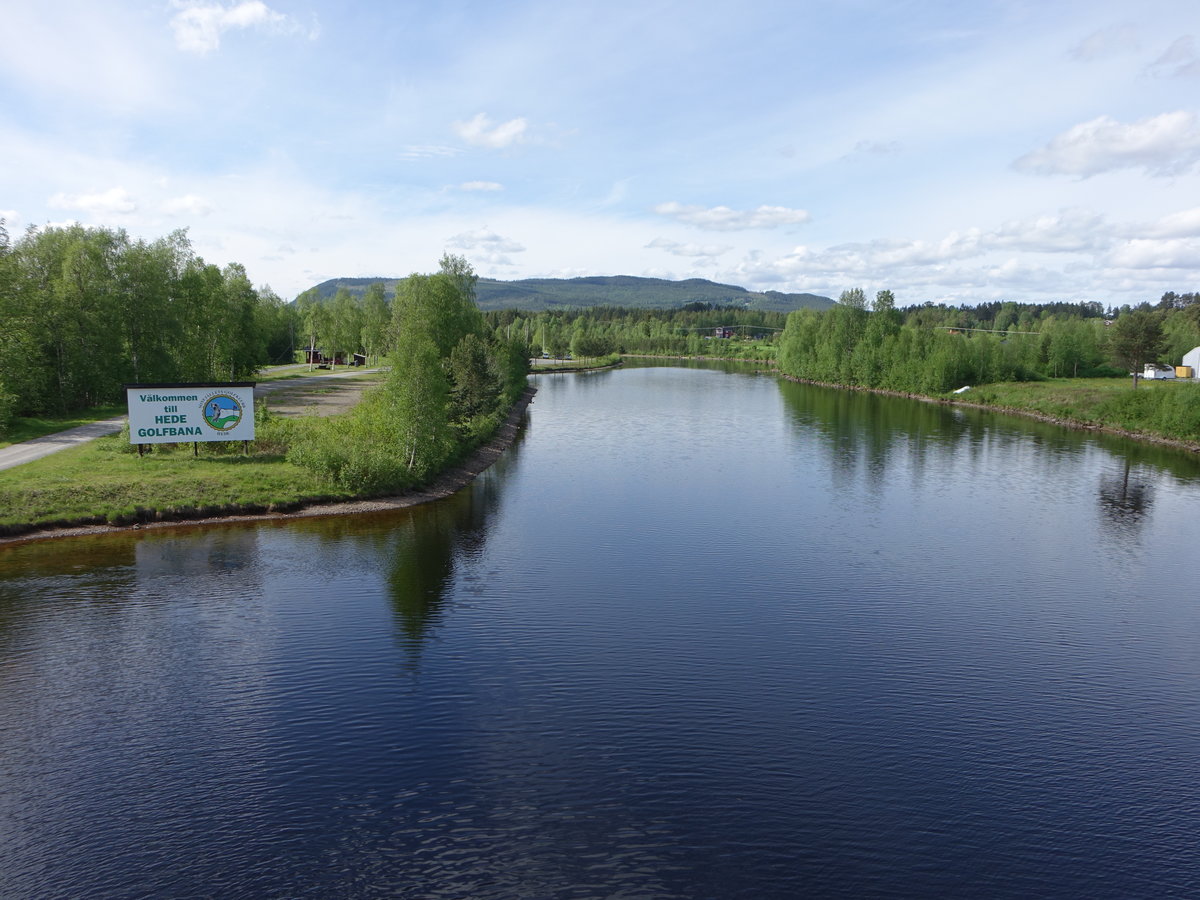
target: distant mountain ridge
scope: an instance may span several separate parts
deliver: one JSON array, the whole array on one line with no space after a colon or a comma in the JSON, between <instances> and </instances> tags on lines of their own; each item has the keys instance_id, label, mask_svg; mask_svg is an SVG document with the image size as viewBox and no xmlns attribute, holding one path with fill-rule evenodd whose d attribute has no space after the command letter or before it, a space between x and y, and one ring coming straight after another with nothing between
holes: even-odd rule
<instances>
[{"instance_id":1,"label":"distant mountain ridge","mask_svg":"<svg viewBox=\"0 0 1200 900\"><path fill-rule=\"evenodd\" d=\"M633 276L593 276L568 279L539 278L508 281L480 278L476 287L478 305L482 310L519 309L533 312L559 308L583 308L602 305L636 308L675 308L696 302L718 305L736 305L750 309L786 312L801 308L827 309L835 304L831 298L810 293L756 292L740 287L695 278L679 281ZM359 296L373 283L382 282L389 298L394 295L399 278L388 278L335 278L315 286L318 296L324 299L332 298L341 287Z\"/></svg>"}]
</instances>

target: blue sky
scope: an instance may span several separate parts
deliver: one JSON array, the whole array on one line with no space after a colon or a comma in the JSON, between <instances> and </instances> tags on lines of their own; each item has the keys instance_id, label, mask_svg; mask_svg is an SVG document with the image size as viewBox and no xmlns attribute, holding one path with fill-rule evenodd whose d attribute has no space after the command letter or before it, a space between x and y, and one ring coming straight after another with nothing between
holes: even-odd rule
<instances>
[{"instance_id":1,"label":"blue sky","mask_svg":"<svg viewBox=\"0 0 1200 900\"><path fill-rule=\"evenodd\" d=\"M253 280L289 297L327 277L400 275L433 269L444 251L464 254L482 275L503 278L620 274L706 278L753 288L838 294L846 288L893 289L899 303L1066 299L1119 304L1200 288L1200 6L1195 0L907 2L888 0L769 2L324 2L320 0L86 0L6 3L0 69L0 209L10 232L71 221L124 228L137 237L156 238L183 226L207 262L244 264Z\"/></svg>"}]
</instances>

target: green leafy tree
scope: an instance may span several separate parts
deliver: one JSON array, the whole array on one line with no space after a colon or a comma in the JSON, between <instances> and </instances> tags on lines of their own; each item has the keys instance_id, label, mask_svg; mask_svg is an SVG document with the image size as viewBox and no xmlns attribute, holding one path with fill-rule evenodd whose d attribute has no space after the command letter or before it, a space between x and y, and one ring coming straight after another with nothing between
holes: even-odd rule
<instances>
[{"instance_id":1,"label":"green leafy tree","mask_svg":"<svg viewBox=\"0 0 1200 900\"><path fill-rule=\"evenodd\" d=\"M839 297L838 303L849 308L860 310L864 310L868 307L864 291L860 288L856 287L848 290L844 290Z\"/></svg>"},{"instance_id":2,"label":"green leafy tree","mask_svg":"<svg viewBox=\"0 0 1200 900\"><path fill-rule=\"evenodd\" d=\"M326 304L322 302L315 288L301 294L297 299L298 315L302 326L307 348L312 351L320 350L323 342L328 338L329 323L331 318L330 312ZM327 348L331 353L333 348Z\"/></svg>"},{"instance_id":3,"label":"green leafy tree","mask_svg":"<svg viewBox=\"0 0 1200 900\"><path fill-rule=\"evenodd\" d=\"M450 416L450 385L446 377L437 344L425 328L408 327L400 335L385 389L392 418L397 429L398 447L401 459L417 480L422 480L442 465L448 459L454 444Z\"/></svg>"},{"instance_id":4,"label":"green leafy tree","mask_svg":"<svg viewBox=\"0 0 1200 900\"><path fill-rule=\"evenodd\" d=\"M353 353L357 352L361 346L362 328L362 316L359 304L347 288L339 288L332 303L328 328L330 349L335 358L340 355L345 362L349 363Z\"/></svg>"},{"instance_id":5,"label":"green leafy tree","mask_svg":"<svg viewBox=\"0 0 1200 900\"><path fill-rule=\"evenodd\" d=\"M484 333L485 327L482 315L470 298L462 293L461 286L469 280L462 272L454 274L440 272L433 275L412 274L398 285L396 299L393 305L393 323L398 343L405 329L422 328L434 342L440 357L447 358L461 338L470 333Z\"/></svg>"},{"instance_id":6,"label":"green leafy tree","mask_svg":"<svg viewBox=\"0 0 1200 900\"><path fill-rule=\"evenodd\" d=\"M477 334L467 334L460 340L451 353L448 366L450 377L452 402L451 417L456 423L466 423L476 417L493 411L502 386L492 355L486 342Z\"/></svg>"},{"instance_id":7,"label":"green leafy tree","mask_svg":"<svg viewBox=\"0 0 1200 900\"><path fill-rule=\"evenodd\" d=\"M1164 337L1161 314L1148 309L1138 309L1121 314L1110 330L1110 348L1114 361L1131 371L1133 378L1133 387L1137 387L1140 371L1146 363L1155 362L1163 347Z\"/></svg>"},{"instance_id":8,"label":"green leafy tree","mask_svg":"<svg viewBox=\"0 0 1200 900\"><path fill-rule=\"evenodd\" d=\"M390 333L391 311L385 296L384 286L382 282L376 282L368 286L363 297L362 312L361 343L368 357L374 362L390 347Z\"/></svg>"}]
</instances>

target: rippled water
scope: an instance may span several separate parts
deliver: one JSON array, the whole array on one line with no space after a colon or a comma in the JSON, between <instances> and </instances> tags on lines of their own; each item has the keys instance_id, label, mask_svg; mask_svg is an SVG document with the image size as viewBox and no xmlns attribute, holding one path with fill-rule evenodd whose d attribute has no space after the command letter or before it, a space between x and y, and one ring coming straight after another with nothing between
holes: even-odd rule
<instances>
[{"instance_id":1,"label":"rippled water","mask_svg":"<svg viewBox=\"0 0 1200 900\"><path fill-rule=\"evenodd\" d=\"M1189 456L981 413L793 385L737 371L650 367L590 375L544 377L522 440L471 488L442 503L397 514L124 535L0 549L0 896L9 897L850 897L1152 897L1200 895L1200 613L1194 582L1200 524L1200 466Z\"/></svg>"}]
</instances>

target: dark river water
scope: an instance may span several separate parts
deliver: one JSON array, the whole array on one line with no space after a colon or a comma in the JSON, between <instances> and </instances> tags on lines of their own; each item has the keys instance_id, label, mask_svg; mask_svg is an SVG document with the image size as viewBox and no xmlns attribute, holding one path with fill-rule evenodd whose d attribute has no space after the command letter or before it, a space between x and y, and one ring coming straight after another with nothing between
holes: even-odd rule
<instances>
[{"instance_id":1,"label":"dark river water","mask_svg":"<svg viewBox=\"0 0 1200 900\"><path fill-rule=\"evenodd\" d=\"M752 373L666 366L543 378L523 436L494 468L450 500L401 513L125 534L0 548L0 897L408 897L419 898L1200 897L1200 465L1189 455L983 413L789 384Z\"/></svg>"}]
</instances>

